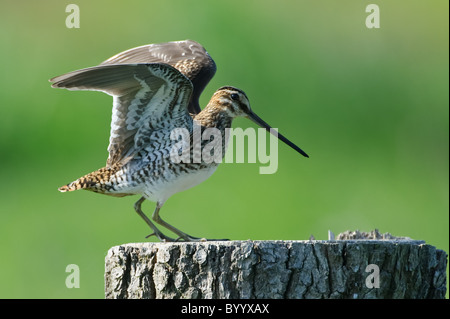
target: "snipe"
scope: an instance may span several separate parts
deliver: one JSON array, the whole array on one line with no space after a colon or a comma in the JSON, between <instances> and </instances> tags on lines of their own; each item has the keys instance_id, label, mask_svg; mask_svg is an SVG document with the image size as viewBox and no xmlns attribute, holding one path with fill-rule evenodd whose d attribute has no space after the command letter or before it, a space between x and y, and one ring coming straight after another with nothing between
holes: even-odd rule
<instances>
[{"instance_id":1,"label":"snipe","mask_svg":"<svg viewBox=\"0 0 450 319\"><path fill-rule=\"evenodd\" d=\"M73 182L59 188L61 192L83 189L113 196L142 195L135 205L135 210L152 229L154 235L162 241L197 241L206 239L190 236L162 220L159 213L164 202L172 195L201 183L212 175L218 165L216 161L195 163L174 162L171 157L176 141L171 138L171 132L180 128L187 130L192 138L194 127L218 129L222 134L222 155L225 151L226 129L231 127L232 120L237 117L247 117L276 136L305 157L309 156L283 136L275 131L251 110L248 98L242 90L229 86L221 87L215 92L207 106L202 111L199 105L199 96L216 71L216 65L204 48L193 40L182 41L148 45L135 48L119 53L97 66L71 72L51 79L52 87L73 90L88 90L101 91L113 96L113 106L108 159L105 167L79 178ZM169 237L160 231L150 219L142 212L141 205L145 199L156 202L156 208L152 216L153 221L178 235L177 239ZM194 156L195 143L189 143L189 153Z\"/></svg>"}]
</instances>

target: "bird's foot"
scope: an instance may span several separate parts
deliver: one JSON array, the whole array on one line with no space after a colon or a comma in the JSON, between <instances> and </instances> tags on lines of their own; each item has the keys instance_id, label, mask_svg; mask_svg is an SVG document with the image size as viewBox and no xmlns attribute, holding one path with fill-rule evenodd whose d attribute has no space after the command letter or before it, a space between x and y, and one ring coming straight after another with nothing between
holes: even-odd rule
<instances>
[{"instance_id":1,"label":"bird's foot","mask_svg":"<svg viewBox=\"0 0 450 319\"><path fill-rule=\"evenodd\" d=\"M229 239L209 239L191 236L183 233L183 236L178 237L177 239L167 236L161 232L153 232L153 233L145 237L145 238L149 238L153 236L155 236L162 242L197 242L218 241L229 241Z\"/></svg>"},{"instance_id":2,"label":"bird's foot","mask_svg":"<svg viewBox=\"0 0 450 319\"><path fill-rule=\"evenodd\" d=\"M211 239L195 237L188 235L184 236L181 236L176 239L177 242L181 241L188 242L198 242L215 241L229 241L229 239Z\"/></svg>"},{"instance_id":3,"label":"bird's foot","mask_svg":"<svg viewBox=\"0 0 450 319\"><path fill-rule=\"evenodd\" d=\"M179 240L177 238L177 240L168 236L165 235L161 232L154 232L151 234L146 236L145 238L150 238L151 236L155 236L162 242L175 242Z\"/></svg>"}]
</instances>

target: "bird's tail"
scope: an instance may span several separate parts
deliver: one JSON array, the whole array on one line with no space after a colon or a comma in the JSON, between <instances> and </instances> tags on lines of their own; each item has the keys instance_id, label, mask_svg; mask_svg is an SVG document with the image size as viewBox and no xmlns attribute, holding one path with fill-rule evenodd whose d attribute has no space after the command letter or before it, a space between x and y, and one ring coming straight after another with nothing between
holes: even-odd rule
<instances>
[{"instance_id":1,"label":"bird's tail","mask_svg":"<svg viewBox=\"0 0 450 319\"><path fill-rule=\"evenodd\" d=\"M77 189L77 188L72 186L72 183L65 185L58 188L58 189L60 192L64 192L73 191Z\"/></svg>"},{"instance_id":2,"label":"bird's tail","mask_svg":"<svg viewBox=\"0 0 450 319\"><path fill-rule=\"evenodd\" d=\"M68 192L77 190L82 189L92 189L97 183L89 179L89 174L87 175L82 177L66 185L60 187L57 189L61 192Z\"/></svg>"},{"instance_id":3,"label":"bird's tail","mask_svg":"<svg viewBox=\"0 0 450 319\"><path fill-rule=\"evenodd\" d=\"M68 192L77 190L82 189L99 192L104 191L105 186L105 182L108 182L111 176L115 171L115 169L110 167L105 167L85 175L70 183L57 189L61 192Z\"/></svg>"},{"instance_id":4,"label":"bird's tail","mask_svg":"<svg viewBox=\"0 0 450 319\"><path fill-rule=\"evenodd\" d=\"M112 196L121 197L134 194L132 193L122 193L118 191L112 186L110 181L112 176L117 172L117 167L105 167L93 172L83 176L76 180L66 185L60 187L57 189L61 192L68 192L83 189Z\"/></svg>"}]
</instances>

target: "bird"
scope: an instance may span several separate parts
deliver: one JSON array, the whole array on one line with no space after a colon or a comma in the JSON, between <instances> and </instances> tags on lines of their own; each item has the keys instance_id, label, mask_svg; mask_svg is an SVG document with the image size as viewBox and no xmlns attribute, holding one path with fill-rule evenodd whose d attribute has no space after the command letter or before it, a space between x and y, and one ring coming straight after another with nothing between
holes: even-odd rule
<instances>
[{"instance_id":1,"label":"bird","mask_svg":"<svg viewBox=\"0 0 450 319\"><path fill-rule=\"evenodd\" d=\"M266 123L251 109L249 99L243 90L228 85L218 88L206 106L202 110L199 104L199 97L216 72L216 64L204 47L193 40L185 40L145 45L124 51L95 66L73 71L50 79L51 87L72 90L101 91L113 97L112 116L107 160L105 166L59 188L59 192L69 192L81 189L112 196L120 197L132 195L140 195L140 199L134 204L134 209L153 231L146 237L156 236L161 242L190 241L205 241L210 239L191 236L166 222L160 216L160 211L165 202L173 195L197 185L209 178L215 171L221 161L173 161L174 155L179 155L182 150L177 147L184 145L184 149L191 158L210 141L206 140L194 143L194 132L197 128L201 130L216 129L221 133L221 154L225 154L228 131L233 120L238 117L247 118L277 137L304 157L309 157L305 152ZM142 210L142 203L146 200L156 202L156 207L150 219ZM184 129L187 134L188 144L173 139L170 135L177 129ZM162 232L155 223L174 233L177 237L170 237Z\"/></svg>"}]
</instances>

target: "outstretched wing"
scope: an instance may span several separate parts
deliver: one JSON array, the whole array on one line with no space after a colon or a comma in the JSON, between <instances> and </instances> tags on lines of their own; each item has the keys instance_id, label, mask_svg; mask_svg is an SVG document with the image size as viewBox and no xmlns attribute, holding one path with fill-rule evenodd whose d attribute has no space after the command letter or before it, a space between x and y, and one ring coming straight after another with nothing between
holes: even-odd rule
<instances>
[{"instance_id":1,"label":"outstretched wing","mask_svg":"<svg viewBox=\"0 0 450 319\"><path fill-rule=\"evenodd\" d=\"M216 64L204 48L197 42L190 40L180 41L146 45L127 50L116 55L103 62L101 65L131 63L165 63L174 67L190 79L194 86L194 90L188 108L190 113L197 114L201 111L199 104L199 98L202 92L214 75L216 71Z\"/></svg>"},{"instance_id":2,"label":"outstretched wing","mask_svg":"<svg viewBox=\"0 0 450 319\"><path fill-rule=\"evenodd\" d=\"M163 129L171 130L175 123L191 123L192 119L188 111L188 106L193 88L191 81L173 67L166 64L152 63L150 64L134 64L102 65L76 71L51 79L52 87L73 90L90 90L101 91L113 96L113 105L110 142L108 149L109 154L107 165L111 166L118 162L127 160L145 146L151 132Z\"/></svg>"}]
</instances>

